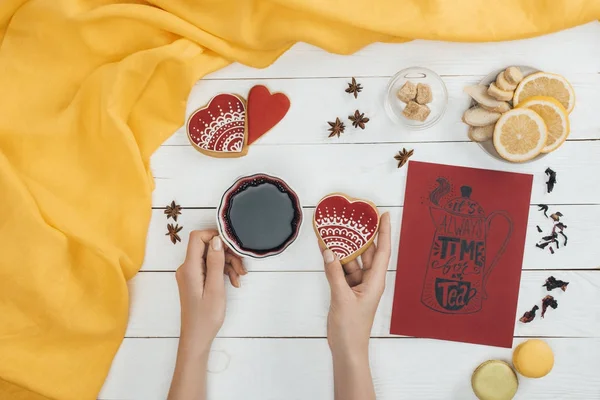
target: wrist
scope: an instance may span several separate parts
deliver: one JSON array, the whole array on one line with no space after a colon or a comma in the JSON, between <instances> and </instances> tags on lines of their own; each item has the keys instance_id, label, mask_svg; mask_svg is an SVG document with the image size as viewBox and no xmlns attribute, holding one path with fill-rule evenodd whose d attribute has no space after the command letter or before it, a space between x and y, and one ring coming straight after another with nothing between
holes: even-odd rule
<instances>
[{"instance_id":1,"label":"wrist","mask_svg":"<svg viewBox=\"0 0 600 400\"><path fill-rule=\"evenodd\" d=\"M334 334L328 334L328 343L333 356L343 359L344 358L355 358L359 357L363 359L368 356L369 344L370 339L368 335L356 335Z\"/></svg>"},{"instance_id":2,"label":"wrist","mask_svg":"<svg viewBox=\"0 0 600 400\"><path fill-rule=\"evenodd\" d=\"M208 358L208 355L213 342L213 338L208 338L198 332L190 331L182 329L180 336L179 345L179 349L184 352L185 355L195 358L200 359Z\"/></svg>"},{"instance_id":3,"label":"wrist","mask_svg":"<svg viewBox=\"0 0 600 400\"><path fill-rule=\"evenodd\" d=\"M331 347L332 356L334 363L343 363L349 365L368 365L369 357L368 345L366 346L355 346L351 347L345 346L337 347Z\"/></svg>"}]
</instances>

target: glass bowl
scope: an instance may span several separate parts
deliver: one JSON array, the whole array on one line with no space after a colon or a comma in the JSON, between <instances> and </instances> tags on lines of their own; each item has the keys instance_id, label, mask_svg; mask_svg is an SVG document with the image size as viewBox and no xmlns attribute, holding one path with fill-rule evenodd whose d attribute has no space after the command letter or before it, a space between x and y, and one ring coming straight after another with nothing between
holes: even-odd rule
<instances>
[{"instance_id":1,"label":"glass bowl","mask_svg":"<svg viewBox=\"0 0 600 400\"><path fill-rule=\"evenodd\" d=\"M423 130L431 127L441 120L447 107L448 99L447 89L442 79L433 71L429 69L421 67L410 67L400 71L389 80L384 103L387 114L394 122L404 126L410 130ZM407 119L402 113L406 105L397 96L398 92L407 80L416 84L421 83L427 84L431 87L432 95L432 102L427 104L431 111L427 119L423 122Z\"/></svg>"}]
</instances>

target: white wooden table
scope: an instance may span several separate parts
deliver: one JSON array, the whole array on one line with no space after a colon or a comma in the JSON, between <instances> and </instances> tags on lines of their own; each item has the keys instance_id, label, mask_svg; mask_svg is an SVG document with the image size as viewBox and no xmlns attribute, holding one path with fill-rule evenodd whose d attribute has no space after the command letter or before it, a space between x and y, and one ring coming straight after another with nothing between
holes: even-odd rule
<instances>
[{"instance_id":1,"label":"white wooden table","mask_svg":"<svg viewBox=\"0 0 600 400\"><path fill-rule=\"evenodd\" d=\"M371 199L392 216L394 248L385 291L372 331L371 362L378 399L475 399L470 388L470 374L479 363L494 358L509 360L513 351L507 349L389 335L389 329L398 242L407 168L397 169L393 156L403 147L415 149L414 160L532 173L534 183L518 310L519 315L539 301L545 292L540 286L550 274L571 282L566 294L554 292L560 307L528 325L516 323L514 345L534 336L546 339L555 351L556 361L553 372L542 380L521 379L517 399L600 399L600 70L600 24L594 23L547 36L523 41L481 44L463 44L416 41L404 44L374 44L351 56L337 56L300 43L263 71L236 64L208 76L194 87L188 102L188 114L222 91L246 95L251 86L260 83L290 96L292 106L286 118L240 159L215 159L201 155L190 146L182 127L153 155L152 166L156 180L146 259L141 272L130 282L131 312L127 333L99 399L165 399L174 367L179 331L179 304L174 272L184 258L189 230L214 227L216 206L223 191L240 175L264 171L283 177L297 191L305 209L305 221L299 240L279 258L246 261L249 272L239 290L228 290L227 319L214 344L210 362L209 400L323 400L332 399L332 368L325 336L329 294L310 220L316 201L333 190ZM469 141L460 117L470 102L461 88L476 82L491 71L509 65L528 65L565 75L573 84L577 97L569 141L542 161L523 165L511 165L494 160ZM449 105L442 122L425 132L408 132L389 121L382 104L388 78L406 66L427 66L442 75L449 92ZM539 238L535 226L545 221L534 205L546 202L562 212L568 228L569 244L552 255L533 246ZM163 208L174 199L185 208L180 218L182 243L173 246L168 239ZM358 109L371 119L364 131L351 128L346 117ZM342 138L328 138L327 123L338 117L348 122ZM549 166L558 172L558 184L552 194L546 194L544 169ZM365 87L357 99L343 92L352 75Z\"/></svg>"}]
</instances>

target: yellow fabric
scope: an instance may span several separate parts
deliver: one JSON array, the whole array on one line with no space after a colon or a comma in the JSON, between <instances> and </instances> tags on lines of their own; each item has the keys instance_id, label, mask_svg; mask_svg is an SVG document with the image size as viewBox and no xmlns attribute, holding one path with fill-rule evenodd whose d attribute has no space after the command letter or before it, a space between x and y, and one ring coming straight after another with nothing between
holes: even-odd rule
<instances>
[{"instance_id":1,"label":"yellow fabric","mask_svg":"<svg viewBox=\"0 0 600 400\"><path fill-rule=\"evenodd\" d=\"M128 314L127 282L141 267L150 214L152 183L148 160L153 151L183 123L187 95L195 80L236 60L255 67L266 67L295 42L304 41L338 53L352 53L370 42L419 38L464 41L508 40L544 34L600 18L600 2L593 0L270 0L157 0L153 2L116 0L0 0L0 217L0 399L95 399L125 332Z\"/></svg>"}]
</instances>

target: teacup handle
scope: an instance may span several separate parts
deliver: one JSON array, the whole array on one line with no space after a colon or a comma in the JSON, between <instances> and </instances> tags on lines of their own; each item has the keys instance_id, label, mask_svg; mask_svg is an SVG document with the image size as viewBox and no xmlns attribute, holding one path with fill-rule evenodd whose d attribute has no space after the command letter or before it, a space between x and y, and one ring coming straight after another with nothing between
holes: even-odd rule
<instances>
[{"instance_id":1,"label":"teacup handle","mask_svg":"<svg viewBox=\"0 0 600 400\"><path fill-rule=\"evenodd\" d=\"M506 249L509 240L512 234L513 228L513 224L511 219L509 215L504 211L495 211L490 214L486 219L486 248L487 246L487 233L490 229L492 220L497 216L504 217L508 223L509 229L503 243L489 265L489 267L485 267L483 275L482 295L483 299L487 299L487 293L486 288L487 282L492 271L502 255ZM487 254L486 257L487 260Z\"/></svg>"}]
</instances>

